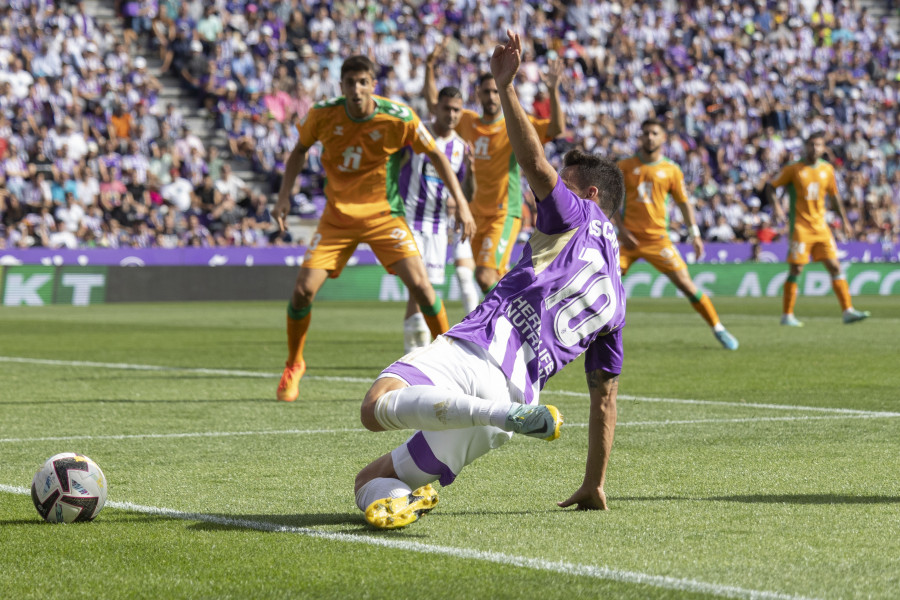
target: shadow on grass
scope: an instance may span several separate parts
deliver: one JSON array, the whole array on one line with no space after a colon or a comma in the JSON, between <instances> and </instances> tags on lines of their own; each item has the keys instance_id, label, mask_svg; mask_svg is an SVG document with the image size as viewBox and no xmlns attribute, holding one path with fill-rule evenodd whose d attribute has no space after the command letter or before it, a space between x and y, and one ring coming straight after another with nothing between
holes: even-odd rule
<instances>
[{"instance_id":1,"label":"shadow on grass","mask_svg":"<svg viewBox=\"0 0 900 600\"><path fill-rule=\"evenodd\" d=\"M751 495L742 495L701 497L697 498L674 496L640 497L613 497L610 501L635 501L639 502L650 501L699 501L722 502L732 502L756 504L885 504L900 503L900 496L857 496L834 494L755 494Z\"/></svg>"},{"instance_id":2,"label":"shadow on grass","mask_svg":"<svg viewBox=\"0 0 900 600\"><path fill-rule=\"evenodd\" d=\"M278 515L213 515L222 519L226 522L199 521L190 525L188 529L201 531L248 530L276 533L284 533L277 528L284 527L309 530L308 534L366 536L373 534L380 534L412 538L428 537L427 533L416 533L415 528L411 530L406 528L391 530L382 530L369 526L364 520L361 514L335 513L314 513L310 514ZM358 526L354 529L338 531L316 530L315 527L330 525Z\"/></svg>"}]
</instances>

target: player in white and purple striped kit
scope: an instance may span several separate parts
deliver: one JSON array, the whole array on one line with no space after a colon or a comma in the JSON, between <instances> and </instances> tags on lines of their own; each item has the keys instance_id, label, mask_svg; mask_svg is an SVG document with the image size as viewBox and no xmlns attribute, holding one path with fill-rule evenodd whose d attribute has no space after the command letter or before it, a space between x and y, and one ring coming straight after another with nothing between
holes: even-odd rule
<instances>
[{"instance_id":1,"label":"player in white and purple striped kit","mask_svg":"<svg viewBox=\"0 0 900 600\"><path fill-rule=\"evenodd\" d=\"M406 219L424 261L430 282L434 285L444 284L447 255L449 219L446 205L451 196L426 155L414 153L408 146L403 151L406 155L400 171L398 187L405 204ZM464 194L469 201L474 193L474 179L472 175L471 152L466 143L454 130L459 122L463 106L462 93L456 87L445 87L439 92L433 120L426 126L432 133L439 150L446 156L461 185ZM474 279L474 262L470 245L468 240L455 242L454 255L456 274L464 309L467 314L477 306L478 296ZM428 345L432 337L418 304L411 297L408 302L404 320L404 342L405 352Z\"/></svg>"},{"instance_id":2,"label":"player in white and purple striped kit","mask_svg":"<svg viewBox=\"0 0 900 600\"><path fill-rule=\"evenodd\" d=\"M366 466L356 477L356 503L372 526L389 529L405 526L436 506L437 495L430 483L450 484L465 465L519 433L551 441L558 438L562 417L556 407L539 405L539 394L547 379L584 352L590 400L589 441L584 480L574 494L558 506L606 510L605 477L616 419L616 397L623 356L621 330L625 323L625 295L619 272L619 244L609 217L620 207L624 192L623 176L614 161L578 151L568 152L559 175L544 157L542 145L520 104L512 83L520 63L521 45L518 35L508 31L510 42L495 49L491 61L512 148L538 202L536 229L518 264L505 275L477 309L429 346L410 353L387 368L369 389L361 409L361 422L372 431L419 429L405 443Z\"/></svg>"}]
</instances>

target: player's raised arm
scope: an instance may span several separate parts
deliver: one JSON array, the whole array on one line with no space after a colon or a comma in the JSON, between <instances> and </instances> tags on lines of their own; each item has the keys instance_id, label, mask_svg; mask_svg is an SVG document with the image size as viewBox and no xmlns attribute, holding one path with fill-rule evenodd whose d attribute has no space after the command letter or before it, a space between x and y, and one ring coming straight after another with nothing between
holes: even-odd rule
<instances>
[{"instance_id":1,"label":"player's raised arm","mask_svg":"<svg viewBox=\"0 0 900 600\"><path fill-rule=\"evenodd\" d=\"M612 447L617 416L616 401L619 375L597 369L587 373L587 380L591 401L588 432L589 438L585 475L582 484L570 498L557 504L561 507L567 507L574 504L578 510L604 510L608 508L604 487L608 462Z\"/></svg>"},{"instance_id":2,"label":"player's raised arm","mask_svg":"<svg viewBox=\"0 0 900 600\"><path fill-rule=\"evenodd\" d=\"M425 76L423 88L423 94L427 104L429 111L433 114L438 102L438 89L436 85L435 75L434 71L437 60L442 54L449 38L445 37L442 41L438 43L432 51L426 58L425 65Z\"/></svg>"},{"instance_id":3,"label":"player's raised arm","mask_svg":"<svg viewBox=\"0 0 900 600\"><path fill-rule=\"evenodd\" d=\"M490 61L491 71L497 85L502 109L511 146L521 169L535 193L537 202L547 198L553 190L558 180L558 175L545 157L541 141L519 101L513 83L521 61L521 41L519 35L507 29L508 43L496 46Z\"/></svg>"},{"instance_id":4,"label":"player's raised arm","mask_svg":"<svg viewBox=\"0 0 900 600\"><path fill-rule=\"evenodd\" d=\"M285 231L286 227L286 219L290 211L290 199L291 193L295 180L299 175L305 163L307 153L309 149L298 141L291 153L285 165L285 171L281 183L276 204L272 212L276 220L281 231Z\"/></svg>"},{"instance_id":5,"label":"player's raised arm","mask_svg":"<svg viewBox=\"0 0 900 600\"><path fill-rule=\"evenodd\" d=\"M431 161L438 175L446 185L450 193L447 208L453 211L457 229L461 233L463 241L469 239L475 232L475 222L468 205L468 201L464 195L458 179L445 155L440 151L435 149L425 153Z\"/></svg>"},{"instance_id":6,"label":"player's raised arm","mask_svg":"<svg viewBox=\"0 0 900 600\"><path fill-rule=\"evenodd\" d=\"M546 134L548 138L553 139L557 138L565 133L565 117L559 97L559 85L562 79L564 72L564 66L562 60L558 58L548 62L548 72L542 75L542 79L548 89L550 103L551 115Z\"/></svg>"}]
</instances>

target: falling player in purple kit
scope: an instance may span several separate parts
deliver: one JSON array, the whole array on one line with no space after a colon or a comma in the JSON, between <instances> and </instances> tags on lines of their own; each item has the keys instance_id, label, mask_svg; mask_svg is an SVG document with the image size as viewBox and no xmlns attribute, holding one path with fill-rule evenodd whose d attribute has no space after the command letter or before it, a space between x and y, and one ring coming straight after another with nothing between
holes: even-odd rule
<instances>
[{"instance_id":1,"label":"falling player in purple kit","mask_svg":"<svg viewBox=\"0 0 900 600\"><path fill-rule=\"evenodd\" d=\"M449 223L446 204L451 196L426 155L414 153L408 146L403 151L406 155L400 171L398 188L406 208L406 219L424 261L429 279L433 285L444 283L447 254ZM443 152L460 183L467 200L471 200L474 193L474 180L471 162L472 154L466 143L453 129L459 124L463 104L461 91L454 87L445 87L439 92L433 120L426 126L433 135L439 151ZM478 295L475 284L473 266L464 266L459 263L467 256L471 260L472 252L468 241L456 241L454 248L454 257L457 264L456 273L465 312L469 313L477 305ZM418 305L411 296L404 317L404 341L405 353L431 342L431 334Z\"/></svg>"},{"instance_id":2,"label":"falling player in purple kit","mask_svg":"<svg viewBox=\"0 0 900 600\"><path fill-rule=\"evenodd\" d=\"M491 61L512 148L538 202L536 228L517 265L506 274L473 312L428 346L407 355L384 370L367 393L361 408L361 422L371 431L418 429L405 443L364 467L356 477L356 503L372 526L388 529L406 526L436 506L437 496L431 482L450 485L465 465L519 433L551 441L558 438L562 417L556 407L539 405L539 392L550 377L584 352L590 400L589 438L585 476L581 485L560 507L576 505L578 509L606 509L605 477L616 420L616 397L623 356L621 329L625 323L625 295L619 274L619 252L616 234L608 217L620 207L624 191L623 176L614 161L577 151L567 153L559 175L544 157L542 144L520 104L512 83L522 58L520 36L508 31L509 42L495 48Z\"/></svg>"}]
</instances>

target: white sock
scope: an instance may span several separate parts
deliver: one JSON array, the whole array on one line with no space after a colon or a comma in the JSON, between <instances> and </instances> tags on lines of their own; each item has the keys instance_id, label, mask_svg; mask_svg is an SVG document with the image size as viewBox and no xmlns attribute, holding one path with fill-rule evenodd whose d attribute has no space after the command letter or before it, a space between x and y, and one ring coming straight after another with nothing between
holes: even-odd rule
<instances>
[{"instance_id":1,"label":"white sock","mask_svg":"<svg viewBox=\"0 0 900 600\"><path fill-rule=\"evenodd\" d=\"M725 330L724 326L720 322L713 326L713 330L716 332L723 331Z\"/></svg>"},{"instance_id":2,"label":"white sock","mask_svg":"<svg viewBox=\"0 0 900 600\"><path fill-rule=\"evenodd\" d=\"M513 403L509 401L494 402L426 385L418 385L399 389L386 393L375 402L375 418L386 430L411 429L434 431L491 425L502 427Z\"/></svg>"},{"instance_id":3,"label":"white sock","mask_svg":"<svg viewBox=\"0 0 900 600\"><path fill-rule=\"evenodd\" d=\"M479 301L478 292L475 284L473 271L470 267L460 266L456 268L456 275L459 285L464 311L467 314L474 310Z\"/></svg>"},{"instance_id":4,"label":"white sock","mask_svg":"<svg viewBox=\"0 0 900 600\"><path fill-rule=\"evenodd\" d=\"M430 331L422 313L417 312L404 320L404 348L407 353L417 348L426 346L430 341Z\"/></svg>"},{"instance_id":5,"label":"white sock","mask_svg":"<svg viewBox=\"0 0 900 600\"><path fill-rule=\"evenodd\" d=\"M394 498L406 496L412 491L410 487L398 479L386 478L375 478L363 485L356 493L356 503L360 510L364 512L366 508L376 501L385 498Z\"/></svg>"}]
</instances>

